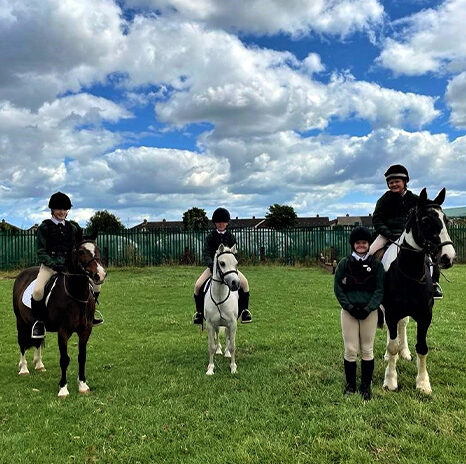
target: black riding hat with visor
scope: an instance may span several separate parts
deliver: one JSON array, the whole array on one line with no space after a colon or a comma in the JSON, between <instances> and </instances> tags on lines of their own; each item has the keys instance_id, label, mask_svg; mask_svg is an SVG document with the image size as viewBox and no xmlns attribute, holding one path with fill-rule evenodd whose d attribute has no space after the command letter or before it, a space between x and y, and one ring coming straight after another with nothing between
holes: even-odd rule
<instances>
[{"instance_id":1,"label":"black riding hat with visor","mask_svg":"<svg viewBox=\"0 0 466 464\"><path fill-rule=\"evenodd\" d=\"M224 208L220 207L215 210L212 216L212 222L215 223L219 223L224 222L229 223L230 221L230 214L228 210Z\"/></svg>"},{"instance_id":2,"label":"black riding hat with visor","mask_svg":"<svg viewBox=\"0 0 466 464\"><path fill-rule=\"evenodd\" d=\"M65 194L61 192L55 192L50 198L49 202L48 207L53 210L61 210L59 209L67 210L71 209L72 205L70 198Z\"/></svg>"},{"instance_id":3,"label":"black riding hat with visor","mask_svg":"<svg viewBox=\"0 0 466 464\"><path fill-rule=\"evenodd\" d=\"M408 171L403 165L397 164L395 165L391 165L384 174L387 184L388 186L388 182L393 179L400 179L404 181L406 186L409 181L409 176Z\"/></svg>"},{"instance_id":4,"label":"black riding hat with visor","mask_svg":"<svg viewBox=\"0 0 466 464\"><path fill-rule=\"evenodd\" d=\"M349 238L349 242L353 251L355 251L354 246L355 242L362 240L367 241L370 245L372 241L372 234L368 228L360 226L356 227L352 230Z\"/></svg>"}]
</instances>

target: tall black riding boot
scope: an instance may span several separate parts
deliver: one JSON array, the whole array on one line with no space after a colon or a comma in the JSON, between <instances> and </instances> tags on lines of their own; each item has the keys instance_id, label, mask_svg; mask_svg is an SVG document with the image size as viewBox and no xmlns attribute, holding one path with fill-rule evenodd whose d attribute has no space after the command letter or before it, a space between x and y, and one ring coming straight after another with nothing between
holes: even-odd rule
<instances>
[{"instance_id":1,"label":"tall black riding boot","mask_svg":"<svg viewBox=\"0 0 466 464\"><path fill-rule=\"evenodd\" d=\"M439 285L440 271L439 266L436 264L432 264L433 268L432 274L433 288L433 297L435 300L439 300L443 298L443 293L440 284Z\"/></svg>"},{"instance_id":2,"label":"tall black riding boot","mask_svg":"<svg viewBox=\"0 0 466 464\"><path fill-rule=\"evenodd\" d=\"M369 361L361 360L361 381L360 390L363 400L368 401L371 397L371 385L374 368L374 359Z\"/></svg>"},{"instance_id":3,"label":"tall black riding boot","mask_svg":"<svg viewBox=\"0 0 466 464\"><path fill-rule=\"evenodd\" d=\"M44 303L41 301L36 301L31 296L31 310L33 317L35 320L32 326L31 338L36 339L41 339L45 338L46 329L43 321L42 320L44 315L45 309Z\"/></svg>"},{"instance_id":4,"label":"tall black riding boot","mask_svg":"<svg viewBox=\"0 0 466 464\"><path fill-rule=\"evenodd\" d=\"M252 317L250 311L248 310L250 293L244 291L240 287L239 292L238 309L239 317L241 317L241 322L244 323L249 323L252 321Z\"/></svg>"},{"instance_id":5,"label":"tall black riding boot","mask_svg":"<svg viewBox=\"0 0 466 464\"><path fill-rule=\"evenodd\" d=\"M194 298L196 307L196 312L193 317L193 324L200 325L204 324L203 323L204 315L204 296L201 292L198 296L194 294Z\"/></svg>"},{"instance_id":6,"label":"tall black riding boot","mask_svg":"<svg viewBox=\"0 0 466 464\"><path fill-rule=\"evenodd\" d=\"M344 358L344 366L346 381L344 392L344 397L355 393L356 389L356 361L348 361Z\"/></svg>"}]
</instances>

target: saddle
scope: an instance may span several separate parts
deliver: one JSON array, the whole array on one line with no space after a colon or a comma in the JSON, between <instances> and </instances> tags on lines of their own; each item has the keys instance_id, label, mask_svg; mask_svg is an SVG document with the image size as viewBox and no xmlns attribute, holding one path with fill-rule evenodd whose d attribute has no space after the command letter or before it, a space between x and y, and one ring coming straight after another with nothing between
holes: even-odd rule
<instances>
[{"instance_id":1,"label":"saddle","mask_svg":"<svg viewBox=\"0 0 466 464\"><path fill-rule=\"evenodd\" d=\"M47 306L51 293L56 283L59 274L55 274L49 280L46 284L44 288L44 297L42 301L44 301L44 305ZM31 300L36 281L35 278L26 288L23 293L22 298L22 302L26 307L31 308Z\"/></svg>"},{"instance_id":2,"label":"saddle","mask_svg":"<svg viewBox=\"0 0 466 464\"><path fill-rule=\"evenodd\" d=\"M389 246L391 245L391 242L387 242L387 244L383 247L376 251L373 256L380 261L382 261L382 259Z\"/></svg>"}]
</instances>

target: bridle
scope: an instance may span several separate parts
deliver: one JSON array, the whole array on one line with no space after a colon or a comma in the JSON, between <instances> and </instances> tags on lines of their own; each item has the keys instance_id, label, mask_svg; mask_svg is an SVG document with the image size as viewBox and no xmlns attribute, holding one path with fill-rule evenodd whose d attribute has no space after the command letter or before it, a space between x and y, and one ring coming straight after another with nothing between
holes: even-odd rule
<instances>
[{"instance_id":1,"label":"bridle","mask_svg":"<svg viewBox=\"0 0 466 464\"><path fill-rule=\"evenodd\" d=\"M423 230L422 224L422 220L428 217L425 213L421 218L417 209L413 209L410 214L407 221L407 228L410 223L415 222L412 226L413 232L413 237L416 243L422 250L415 250L410 248L410 251L422 252L429 255L433 260L435 256L438 262L438 254L442 247L448 245L453 245L453 241L449 240L441 242L439 241L435 241L431 238L427 237ZM431 209L440 208L440 205L432 204L425 209ZM444 223L442 227L445 227Z\"/></svg>"},{"instance_id":2,"label":"bridle","mask_svg":"<svg viewBox=\"0 0 466 464\"><path fill-rule=\"evenodd\" d=\"M234 253L230 251L226 251L216 254L216 270L218 275L219 273L221 280L215 279L212 275L212 281L220 283L224 285L227 285L228 291L226 298L219 302L215 301L212 294L212 285L210 285L209 293L212 301L216 306L220 316L222 319L222 315L219 306L227 301L230 296L231 291L228 285L226 284L225 279L226 276L233 273L238 275L238 271L236 269L225 272L222 271L218 263L218 259L221 255L226 254L230 254L234 255Z\"/></svg>"}]
</instances>

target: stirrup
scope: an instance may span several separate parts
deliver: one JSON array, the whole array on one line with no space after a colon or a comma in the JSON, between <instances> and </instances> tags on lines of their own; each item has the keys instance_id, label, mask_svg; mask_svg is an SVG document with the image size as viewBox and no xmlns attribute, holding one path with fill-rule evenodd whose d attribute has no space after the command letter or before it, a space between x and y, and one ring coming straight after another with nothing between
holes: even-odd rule
<instances>
[{"instance_id":1,"label":"stirrup","mask_svg":"<svg viewBox=\"0 0 466 464\"><path fill-rule=\"evenodd\" d=\"M102 314L100 311L96 310L95 311L95 312L93 320L93 327L98 326L104 323L104 319Z\"/></svg>"},{"instance_id":2,"label":"stirrup","mask_svg":"<svg viewBox=\"0 0 466 464\"><path fill-rule=\"evenodd\" d=\"M251 314L248 309L244 309L241 313L240 317L241 319L241 323L250 323L252 322L252 318Z\"/></svg>"},{"instance_id":3,"label":"stirrup","mask_svg":"<svg viewBox=\"0 0 466 464\"><path fill-rule=\"evenodd\" d=\"M433 288L433 299L435 300L439 300L443 299L443 292L441 287L439 283L434 283Z\"/></svg>"},{"instance_id":4,"label":"stirrup","mask_svg":"<svg viewBox=\"0 0 466 464\"><path fill-rule=\"evenodd\" d=\"M31 338L34 339L44 339L46 334L45 324L41 321L37 320L38 321L35 321L32 327L31 334Z\"/></svg>"}]
</instances>

